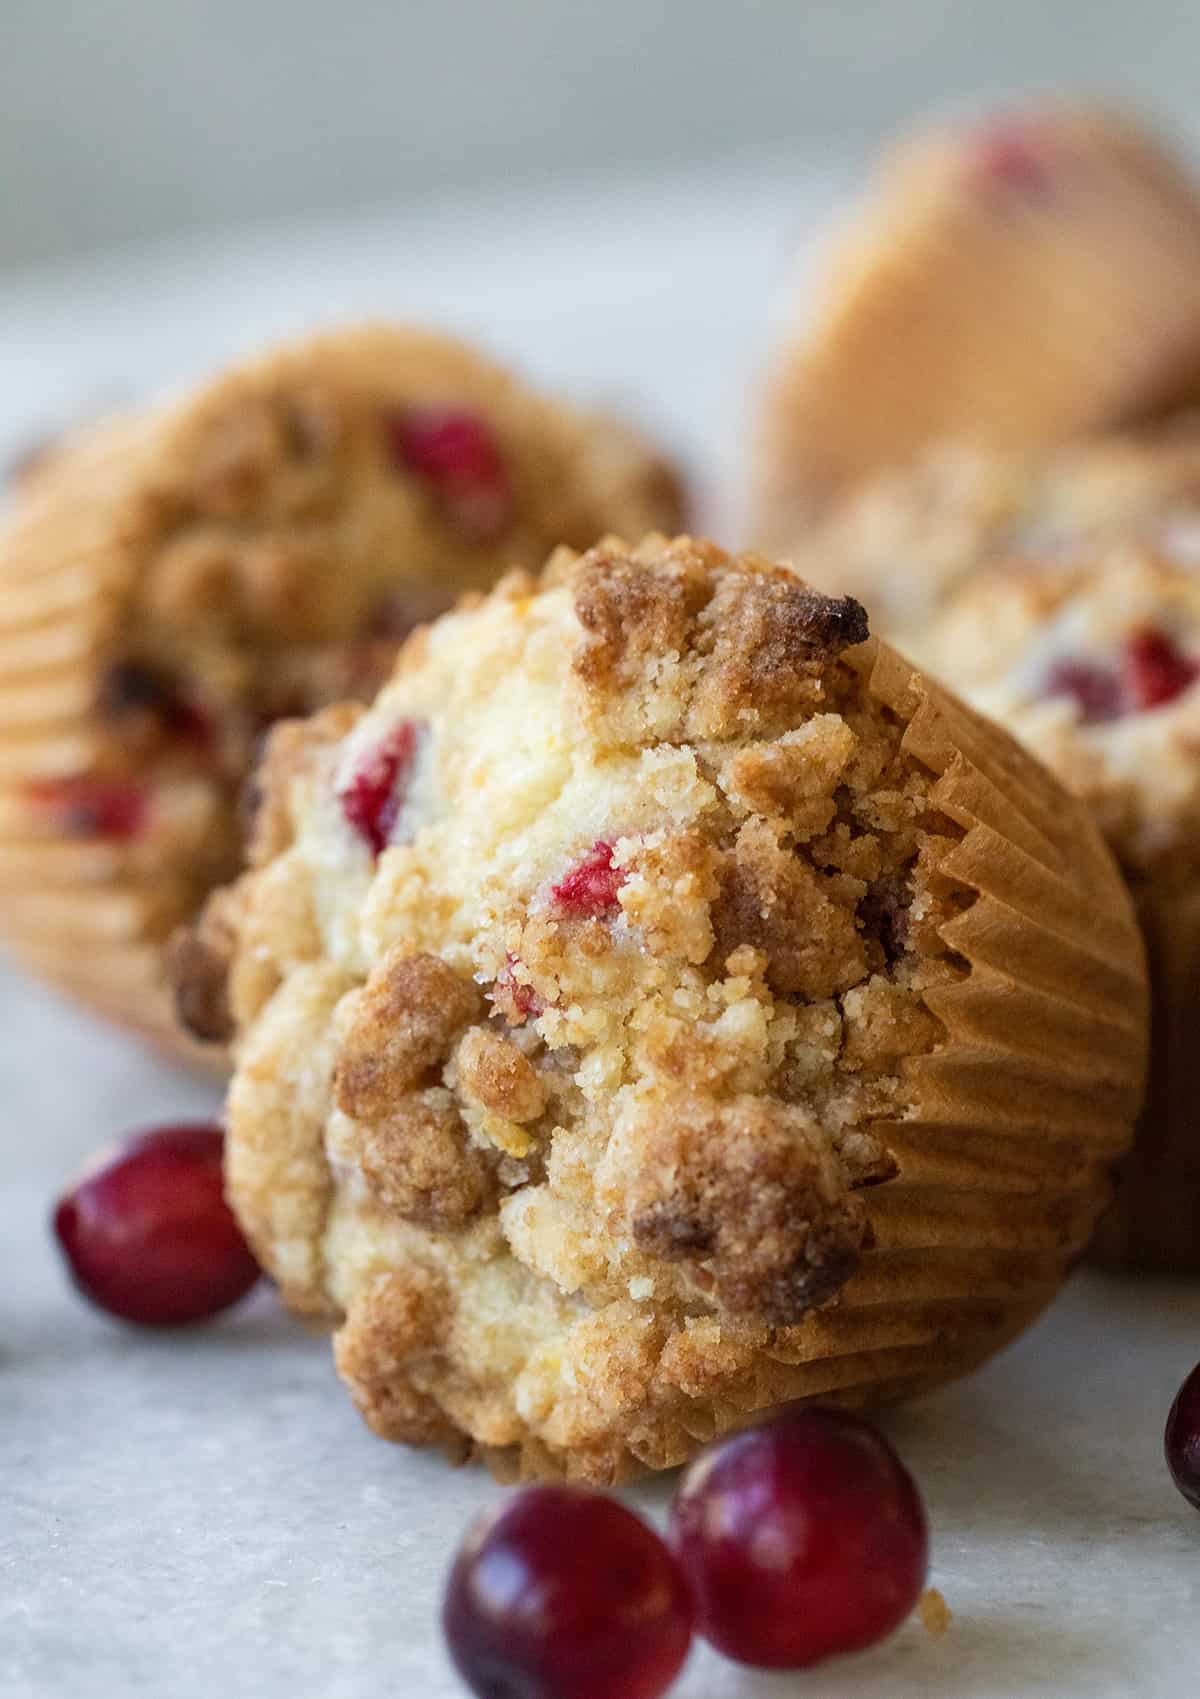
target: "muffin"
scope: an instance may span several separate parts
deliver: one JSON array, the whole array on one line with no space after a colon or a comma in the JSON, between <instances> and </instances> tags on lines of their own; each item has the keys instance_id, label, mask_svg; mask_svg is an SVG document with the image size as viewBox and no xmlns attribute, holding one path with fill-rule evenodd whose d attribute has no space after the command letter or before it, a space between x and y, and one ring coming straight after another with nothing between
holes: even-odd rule
<instances>
[{"instance_id":1,"label":"muffin","mask_svg":"<svg viewBox=\"0 0 1200 1699\"><path fill-rule=\"evenodd\" d=\"M212 898L190 939L180 991L227 1018L238 1058L227 1107L228 1192L248 1236L292 1307L335 1320L337 1366L368 1423L383 1437L488 1457L501 1470L603 1481L679 1463L713 1435L796 1398L878 1402L938 1384L983 1360L1039 1312L1090 1235L1138 1107L1145 1041L1144 964L1127 893L1091 820L1028 755L870 636L860 604L815 593L788 571L690 538L555 553L539 582L521 574L414 636L372 708L342 706L274 730L260 775L248 873Z\"/></svg>"},{"instance_id":2,"label":"muffin","mask_svg":"<svg viewBox=\"0 0 1200 1699\"><path fill-rule=\"evenodd\" d=\"M19 960L112 1016L169 1042L178 1036L162 966L164 940L241 861L238 795L263 731L277 718L376 689L407 630L513 564L536 564L561 540L587 546L612 527L677 523L680 488L668 465L619 424L573 412L539 396L469 348L423 332L374 325L291 346L231 370L182 402L90 427L29 479L0 543L0 930Z\"/></svg>"},{"instance_id":3,"label":"muffin","mask_svg":"<svg viewBox=\"0 0 1200 1699\"><path fill-rule=\"evenodd\" d=\"M1091 105L1061 103L992 121L942 125L907 139L885 156L869 194L830 248L815 302L805 299L771 364L757 445L757 535L765 546L788 553L809 524L862 482L912 460L933 443L955 440L1002 452L1036 452L1070 439L1159 417L1200 395L1200 195L1187 172L1154 139L1123 117Z\"/></svg>"},{"instance_id":4,"label":"muffin","mask_svg":"<svg viewBox=\"0 0 1200 1699\"><path fill-rule=\"evenodd\" d=\"M1069 560L998 562L981 572L948 606L928 637L930 663L1017 734L1088 807L1116 853L1135 897L1148 945L1153 1001L1150 1083L1144 1111L1114 1209L1103 1224L1099 1249L1110 1258L1165 1268L1200 1269L1200 1068L1195 1037L1200 1018L1200 529L1160 528L1155 543L1130 537Z\"/></svg>"},{"instance_id":5,"label":"muffin","mask_svg":"<svg viewBox=\"0 0 1200 1699\"><path fill-rule=\"evenodd\" d=\"M1157 430L1101 437L1039 456L990 453L965 444L939 443L924 451L910 467L877 476L839 502L793 549L792 558L803 575L820 588L853 594L868 601L878 626L900 643L918 647L929 622L979 565L1001 557L1066 558L1079 548L1141 533L1149 536L1200 527L1200 420L1186 414Z\"/></svg>"}]
</instances>

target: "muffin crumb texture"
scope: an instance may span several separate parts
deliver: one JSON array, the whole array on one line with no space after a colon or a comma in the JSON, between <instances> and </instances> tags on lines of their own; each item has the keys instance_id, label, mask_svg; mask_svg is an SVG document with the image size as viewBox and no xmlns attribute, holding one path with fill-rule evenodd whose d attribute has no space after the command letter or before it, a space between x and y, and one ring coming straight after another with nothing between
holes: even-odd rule
<instances>
[{"instance_id":1,"label":"muffin crumb texture","mask_svg":"<svg viewBox=\"0 0 1200 1699\"><path fill-rule=\"evenodd\" d=\"M275 731L258 778L252 870L214 900L180 957L183 1006L222 1007L240 1037L228 1112L230 1193L247 1232L290 1304L337 1321L336 1362L365 1418L383 1436L487 1457L498 1469L606 1480L679 1462L714 1435L794 1397L889 1398L947 1378L991 1352L1046 1302L1104 1202L1104 1169L1126 1140L1141 1069L1137 939L1108 857L1076 808L1013 746L875 642L857 602L818 595L786 571L693 539L555 554L539 581L523 575L414 636L372 708ZM1106 1060L1065 1087L1049 1058L1056 1033L1068 1047L1104 1028ZM1007 930L1017 923L1036 991L1013 982ZM1095 1003L1084 1009L1071 988L1091 949ZM970 959L976 919L998 959L981 971ZM1000 1103L988 1059L1009 1070L1011 1093ZM1074 926L1081 941L1067 965L1057 959Z\"/></svg>"}]
</instances>

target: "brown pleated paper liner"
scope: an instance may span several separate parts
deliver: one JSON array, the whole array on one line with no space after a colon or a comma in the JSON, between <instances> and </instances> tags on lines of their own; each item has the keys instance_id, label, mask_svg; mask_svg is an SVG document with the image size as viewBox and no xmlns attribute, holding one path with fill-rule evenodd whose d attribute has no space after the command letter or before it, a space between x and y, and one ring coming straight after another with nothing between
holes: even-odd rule
<instances>
[{"instance_id":1,"label":"brown pleated paper liner","mask_svg":"<svg viewBox=\"0 0 1200 1699\"><path fill-rule=\"evenodd\" d=\"M768 374L757 447L755 537L767 553L788 553L811 522L863 479L909 462L931 443L954 440L1001 452L1033 452L1077 436L1154 419L1200 396L1200 192L1155 141L1112 113L1084 106L1055 108L1014 121L1014 182L973 176L972 149L1007 146L1002 126L989 145L987 129L916 137L886 158L874 191L832 245L815 302L783 340ZM1028 181L1020 178L1026 148Z\"/></svg>"},{"instance_id":2,"label":"brown pleated paper liner","mask_svg":"<svg viewBox=\"0 0 1200 1699\"><path fill-rule=\"evenodd\" d=\"M161 971L161 939L178 915L164 874L121 841L58 835L30 800L30 786L92 770L98 746L94 717L97 666L133 571L129 526L132 493L150 474L157 457L160 426L148 419L122 420L91 430L40 475L10 526L0 556L0 928L11 956L32 972L188 1060L218 1066L178 1030Z\"/></svg>"},{"instance_id":3,"label":"brown pleated paper liner","mask_svg":"<svg viewBox=\"0 0 1200 1699\"><path fill-rule=\"evenodd\" d=\"M71 994L191 1061L224 1067L218 1047L195 1045L178 1027L161 960L165 939L203 898L210 860L202 844L173 837L171 825L139 842L57 834L33 800L38 784L96 773L103 758L95 705L102 667L168 512L212 421L241 398L272 394L289 381L301 389L316 378L370 406L378 401L454 395L502 413L512 433L515 464L530 488L518 490L519 523L504 550L460 551L463 583L437 581L439 593L488 583L514 559L536 566L560 535L586 545L607 528L677 528L683 496L670 468L624 427L545 400L475 351L440 336L401 327L363 325L313 338L248 361L174 404L93 426L64 446L24 492L0 542L0 934L18 961ZM411 571L418 581L429 570L414 547Z\"/></svg>"},{"instance_id":4,"label":"brown pleated paper liner","mask_svg":"<svg viewBox=\"0 0 1200 1699\"><path fill-rule=\"evenodd\" d=\"M1146 940L1152 993L1151 1058L1146 1102L1135 1135L1134 1149L1120 1171L1116 1200L1101 1224L1096 1247L1102 1260L1150 1269L1200 1271L1200 926L1200 890L1164 892L1147 889L1138 895L1138 909Z\"/></svg>"},{"instance_id":5,"label":"brown pleated paper liner","mask_svg":"<svg viewBox=\"0 0 1200 1699\"><path fill-rule=\"evenodd\" d=\"M1083 808L1004 732L922 677L888 646L872 641L856 653L876 698L908 722L904 747L937 777L930 801L964 832L939 869L970 900L941 933L963 970L962 978L926 997L945 1029L944 1042L907 1065L913 1105L905 1118L874 1128L900 1164L897 1178L860 1194L870 1213L876 1243L832 1304L775 1333L750 1370L712 1399L663 1396L614 1465L614 1477L679 1464L711 1437L797 1399L870 1406L906 1398L963 1375L1008 1342L1042 1311L1082 1253L1111 1194L1111 1169L1127 1150L1144 1083L1147 1037L1147 988L1142 944L1131 901L1113 859ZM487 1458L502 1473L595 1472L595 1458L563 1461L534 1442L516 1456Z\"/></svg>"}]
</instances>

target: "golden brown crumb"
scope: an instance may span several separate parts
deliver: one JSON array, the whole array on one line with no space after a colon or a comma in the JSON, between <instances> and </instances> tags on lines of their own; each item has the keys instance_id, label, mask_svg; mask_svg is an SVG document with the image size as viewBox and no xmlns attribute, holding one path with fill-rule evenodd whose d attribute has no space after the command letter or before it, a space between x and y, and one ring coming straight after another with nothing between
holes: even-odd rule
<instances>
[{"instance_id":1,"label":"golden brown crumb","mask_svg":"<svg viewBox=\"0 0 1200 1699\"><path fill-rule=\"evenodd\" d=\"M946 1633L952 1622L952 1614L941 1592L937 1589L930 1588L923 1592L918 1602L917 1612L923 1628L932 1636L939 1637Z\"/></svg>"}]
</instances>

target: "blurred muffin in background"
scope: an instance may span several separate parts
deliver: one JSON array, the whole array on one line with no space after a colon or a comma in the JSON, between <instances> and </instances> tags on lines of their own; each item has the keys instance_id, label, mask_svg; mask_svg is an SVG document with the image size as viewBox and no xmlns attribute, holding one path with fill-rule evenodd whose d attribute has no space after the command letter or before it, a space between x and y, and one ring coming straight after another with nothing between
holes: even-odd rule
<instances>
[{"instance_id":1,"label":"blurred muffin in background","mask_svg":"<svg viewBox=\"0 0 1200 1699\"><path fill-rule=\"evenodd\" d=\"M1200 1269L1200 881L1200 525L1164 524L1047 559L998 560L975 572L929 630L922 658L979 707L1017 734L1088 807L1114 850L1131 887L1148 945L1153 1001L1151 1074L1148 1096L1116 1205L1101 1229L1100 1248L1108 1257L1161 1268Z\"/></svg>"},{"instance_id":2,"label":"blurred muffin in background","mask_svg":"<svg viewBox=\"0 0 1200 1699\"><path fill-rule=\"evenodd\" d=\"M1107 539L1200 529L1200 416L1183 415L1154 431L1102 437L1039 455L1008 455L948 442L929 447L908 467L875 477L838 504L796 544L791 558L803 575L823 588L850 592L871 604L880 627L903 644L920 647L927 623L981 564L1001 556L1049 559Z\"/></svg>"},{"instance_id":3,"label":"blurred muffin in background","mask_svg":"<svg viewBox=\"0 0 1200 1699\"><path fill-rule=\"evenodd\" d=\"M815 301L806 294L773 357L763 398L754 465L754 535L763 547L790 555L807 528L865 481L906 464L942 440L1008 452L1036 452L1073 438L1157 419L1200 395L1200 194L1190 175L1157 139L1124 116L1093 104L1062 101L993 121L943 124L904 139L885 155L869 193L829 248Z\"/></svg>"},{"instance_id":4,"label":"blurred muffin in background","mask_svg":"<svg viewBox=\"0 0 1200 1699\"><path fill-rule=\"evenodd\" d=\"M514 564L534 564L562 540L586 547L605 532L678 528L682 489L672 467L623 425L550 402L468 347L424 331L372 325L305 341L231 369L183 401L88 428L27 477L0 540L0 931L19 960L108 1014L158 1038L182 1044L164 988L163 942L241 858L238 796L264 731L274 720L375 690L407 631Z\"/></svg>"}]
</instances>

